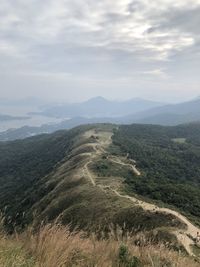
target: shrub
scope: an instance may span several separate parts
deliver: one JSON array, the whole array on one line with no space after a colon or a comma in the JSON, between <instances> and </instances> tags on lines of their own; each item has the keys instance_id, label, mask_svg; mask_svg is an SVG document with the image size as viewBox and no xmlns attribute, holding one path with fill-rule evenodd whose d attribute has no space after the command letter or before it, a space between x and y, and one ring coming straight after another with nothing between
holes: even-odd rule
<instances>
[{"instance_id":1,"label":"shrub","mask_svg":"<svg viewBox=\"0 0 200 267\"><path fill-rule=\"evenodd\" d=\"M119 258L120 266L127 267L142 267L140 260L136 257L135 256L131 256L129 252L128 247L126 245L122 244L119 249Z\"/></svg>"}]
</instances>

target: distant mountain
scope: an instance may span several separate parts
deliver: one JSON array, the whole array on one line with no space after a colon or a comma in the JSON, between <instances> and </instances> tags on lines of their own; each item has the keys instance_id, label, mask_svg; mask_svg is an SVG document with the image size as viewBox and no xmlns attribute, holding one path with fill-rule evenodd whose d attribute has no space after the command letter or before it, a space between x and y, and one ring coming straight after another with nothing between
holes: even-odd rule
<instances>
[{"instance_id":1,"label":"distant mountain","mask_svg":"<svg viewBox=\"0 0 200 267\"><path fill-rule=\"evenodd\" d=\"M62 118L71 117L69 118L82 116L85 117L119 117L144 111L154 107L162 106L162 103L136 98L131 100L120 102L114 101L110 101L102 97L96 97L81 103L65 104L59 105L52 107L47 108L43 111L38 114L42 115Z\"/></svg>"},{"instance_id":2,"label":"distant mountain","mask_svg":"<svg viewBox=\"0 0 200 267\"><path fill-rule=\"evenodd\" d=\"M185 123L196 122L200 121L200 114L196 113L180 114L176 114L162 113L164 114L160 114L149 117L147 117L138 121L139 123L148 124L153 124L173 126Z\"/></svg>"},{"instance_id":3,"label":"distant mountain","mask_svg":"<svg viewBox=\"0 0 200 267\"><path fill-rule=\"evenodd\" d=\"M200 98L195 99L190 101L177 104L172 104L154 108L150 109L147 111L140 112L136 114L131 115L124 118L124 122L129 123L137 122L140 123L151 124L170 125L174 125L191 122L200 121Z\"/></svg>"},{"instance_id":4,"label":"distant mountain","mask_svg":"<svg viewBox=\"0 0 200 267\"><path fill-rule=\"evenodd\" d=\"M95 117L88 118L80 116L74 117L68 120L65 120L59 123L53 124L48 125L48 124L37 127L26 126L16 129L11 129L0 133L0 141L9 141L13 140L20 139L45 133L52 133L58 130L63 129L70 129L77 126L86 124L99 123L131 124L133 123L150 124L167 125L172 126L187 123L196 122L200 121L200 99L198 98L191 101L185 102L183 103L167 105L149 109L145 111L140 112L126 116L121 116L115 117L109 116ZM92 107L95 109L94 103L96 103L96 107L101 106L106 100L100 97L92 100L87 101L87 105L92 111ZM130 102L134 100L132 100L126 102ZM135 98L135 103L137 102Z\"/></svg>"}]
</instances>

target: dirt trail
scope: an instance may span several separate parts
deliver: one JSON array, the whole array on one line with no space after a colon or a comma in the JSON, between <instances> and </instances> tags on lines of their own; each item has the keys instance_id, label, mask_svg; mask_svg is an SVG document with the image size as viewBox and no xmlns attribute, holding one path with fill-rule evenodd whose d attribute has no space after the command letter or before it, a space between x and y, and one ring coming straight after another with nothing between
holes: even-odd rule
<instances>
[{"instance_id":1,"label":"dirt trail","mask_svg":"<svg viewBox=\"0 0 200 267\"><path fill-rule=\"evenodd\" d=\"M109 146L112 142L112 133L110 132L99 132L97 136L96 132L93 130L92 130L85 132L84 137L85 138L90 138L91 136L96 137L98 137L99 138L95 140L97 141L93 143L89 143L86 145L92 147L94 152L90 152L82 153L83 156L83 154L89 156L90 156L89 161L85 163L85 164L83 167L83 172L84 176L88 177L94 187L96 184L94 175L91 173L88 166L91 164L96 157L104 153L106 153L105 148Z\"/></svg>"},{"instance_id":2,"label":"dirt trail","mask_svg":"<svg viewBox=\"0 0 200 267\"><path fill-rule=\"evenodd\" d=\"M113 159L113 157L109 157L109 160L117 164L130 167L137 176L140 176L141 174L141 173L136 167L136 165L134 165L122 162L120 159L115 160L117 159Z\"/></svg>"},{"instance_id":3,"label":"dirt trail","mask_svg":"<svg viewBox=\"0 0 200 267\"><path fill-rule=\"evenodd\" d=\"M164 208L160 208L157 206L153 204L148 203L137 199L128 195L124 195L120 193L116 190L115 189L111 189L117 196L128 199L133 202L134 202L134 204L139 206L146 210L153 212L160 212L162 213L174 215L176 217L181 221L187 225L187 229L185 230L179 230L173 231L173 235L174 233L181 244L184 246L189 255L194 256L193 251L192 253L191 245L194 245L194 241L191 239L195 239L197 235L197 231L198 233L200 230L200 229L195 226L185 217L178 212L175 211L170 209ZM192 238L189 237L191 236Z\"/></svg>"},{"instance_id":4,"label":"dirt trail","mask_svg":"<svg viewBox=\"0 0 200 267\"><path fill-rule=\"evenodd\" d=\"M181 221L186 224L187 228L186 230L182 229L173 231L180 243L184 246L189 255L194 256L191 246L196 243L192 240L196 240L197 232L200 232L200 229L194 225L184 216L178 212L167 208L161 208L155 205L138 199L134 197L128 196L130 195L125 195L114 189L109 186L105 186L108 188L119 197L128 199L136 205L140 206L145 210L153 212L159 212L173 215ZM94 174L90 170L88 166L92 163L95 158L104 153L107 153L105 149L111 144L112 140L112 134L110 133L105 134L105 132L99 132L98 137L98 141L94 143L89 143L88 145L93 147L94 151L86 154L91 156L90 157L83 167L83 175L89 178L93 186L97 186L96 183ZM140 176L141 172L137 169L135 164L133 165L128 163L124 163L121 159L115 156L109 156L107 159L117 164L130 167L136 175ZM91 135L95 133L90 131L87 135ZM102 185L97 185L102 189L105 187Z\"/></svg>"},{"instance_id":5,"label":"dirt trail","mask_svg":"<svg viewBox=\"0 0 200 267\"><path fill-rule=\"evenodd\" d=\"M92 163L92 160L91 160L85 164L83 170L83 174L84 176L89 177L90 180L93 186L97 185L96 184L94 178L93 180L93 176L92 176L90 171L89 170L88 165Z\"/></svg>"}]
</instances>

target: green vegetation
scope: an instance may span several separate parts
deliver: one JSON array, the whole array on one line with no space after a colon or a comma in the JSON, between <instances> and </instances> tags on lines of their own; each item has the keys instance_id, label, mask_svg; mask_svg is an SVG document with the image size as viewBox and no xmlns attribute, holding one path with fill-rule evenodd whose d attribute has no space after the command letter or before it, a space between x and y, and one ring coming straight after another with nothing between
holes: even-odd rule
<instances>
[{"instance_id":1,"label":"green vegetation","mask_svg":"<svg viewBox=\"0 0 200 267\"><path fill-rule=\"evenodd\" d=\"M108 160L106 156L96 161L90 166L91 170L95 172L95 176L96 175L99 177L123 177L121 178L125 177L131 179L133 175L133 172L128 168L112 162Z\"/></svg>"},{"instance_id":2,"label":"green vegetation","mask_svg":"<svg viewBox=\"0 0 200 267\"><path fill-rule=\"evenodd\" d=\"M55 220L57 217L62 224L70 224L72 229L77 228L100 233L101 232L108 233L110 224L118 225L123 228L126 223L125 231L133 231L137 232L145 230L150 231L158 227L164 227L183 226L177 219L173 220L173 216L166 216L165 214L145 212L139 207L135 207L130 201L117 197L113 192L106 192L97 186L93 186L87 176L83 172L84 165L91 156L83 155L92 151L91 143L95 143L96 139L90 136L84 139L81 136L87 131L95 127L95 132L107 130L111 131L114 126L108 125L90 125L76 128L69 131L62 131L49 135L44 135L19 141L4 143L0 143L0 208L5 217L5 224L10 233L14 230L22 230L28 225L33 223L36 228L42 221L46 222ZM131 178L130 170L121 167L117 164L109 164L105 158L100 160L101 164L93 162L95 167L102 173L102 169L106 177L114 175L126 176Z\"/></svg>"},{"instance_id":3,"label":"green vegetation","mask_svg":"<svg viewBox=\"0 0 200 267\"><path fill-rule=\"evenodd\" d=\"M125 267L140 267L140 266L142 267L142 263L141 262L137 257L133 256L131 256L127 246L125 245L121 245L119 249L119 264Z\"/></svg>"},{"instance_id":4,"label":"green vegetation","mask_svg":"<svg viewBox=\"0 0 200 267\"><path fill-rule=\"evenodd\" d=\"M153 213L145 211L142 208L134 206L129 200L117 197L112 191L105 191L97 186L93 186L88 177L83 170L85 165L91 157L86 154L92 152L92 146L90 144L96 142L96 138L91 137L90 132L84 139L82 136L85 132L94 128L97 133L100 131L112 131L112 125L90 126L79 127L69 131L62 131L49 135L44 135L19 141L3 143L0 146L1 155L0 160L0 193L0 208L5 217L5 225L10 234L14 230L21 231L31 224L36 228L43 222L48 222L58 220L63 224L70 225L70 229L79 229L99 234L103 233L107 235L110 231L110 225L116 226L120 226L124 232L130 231L137 233L142 231L149 232L160 227L168 228L175 227L181 228L185 226L177 219L173 216L160 213ZM129 177L130 180L132 175L129 169L107 161L106 155L103 155L96 159L89 165L97 174L102 175L107 179L112 176ZM178 247L177 240L173 241L175 247Z\"/></svg>"},{"instance_id":5,"label":"green vegetation","mask_svg":"<svg viewBox=\"0 0 200 267\"><path fill-rule=\"evenodd\" d=\"M120 148L124 154L129 153L129 157L136 160L138 169L143 173L140 177L133 177L126 176L126 182L129 186L129 190L138 194L176 207L185 212L198 222L200 223L200 137L200 124L193 124L189 125L182 125L174 127L167 127L148 125L139 125L121 126L115 133L113 137L113 143ZM183 135L185 139L187 142L183 142Z\"/></svg>"},{"instance_id":6,"label":"green vegetation","mask_svg":"<svg viewBox=\"0 0 200 267\"><path fill-rule=\"evenodd\" d=\"M6 225L11 227L19 225L23 226L30 221L30 218L25 218L27 213L34 204L45 196L54 189L57 184L57 181L50 181L46 185L47 176L55 170L70 153L79 135L86 130L91 128L91 126L82 126L69 131L60 131L51 135L43 135L23 140L3 143L0 143L0 210L6 215Z\"/></svg>"},{"instance_id":7,"label":"green vegetation","mask_svg":"<svg viewBox=\"0 0 200 267\"><path fill-rule=\"evenodd\" d=\"M19 141L3 143L0 144L0 209L5 217L4 224L9 233L16 231L20 234L29 224L36 232L43 221L44 225L55 220L63 225L69 225L70 231L77 230L83 230L89 237L92 232L99 238L108 238L112 230L116 231L119 226L123 237L128 233L135 235L143 233L146 241L156 245L163 243L172 249L183 250L183 245L173 229L185 229L185 225L175 216L170 213L162 213L154 207L150 209L124 194L135 194L182 209L198 221L199 207L199 187L200 145L200 127L195 125L190 126L166 127L137 125L117 127L105 124L103 125L91 125L79 127L69 131L60 131L50 135L44 135ZM136 257L127 253L121 266L133 266L138 263ZM140 238L135 244L140 246L145 243ZM112 131L114 131L113 144L111 144ZM137 168L133 167L136 159ZM185 136L185 141L181 140Z\"/></svg>"}]
</instances>

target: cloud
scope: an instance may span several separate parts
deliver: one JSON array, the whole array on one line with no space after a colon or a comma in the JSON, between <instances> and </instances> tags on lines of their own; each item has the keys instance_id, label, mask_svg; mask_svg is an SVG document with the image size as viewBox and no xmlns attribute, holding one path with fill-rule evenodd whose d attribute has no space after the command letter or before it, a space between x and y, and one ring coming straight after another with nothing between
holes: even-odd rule
<instances>
[{"instance_id":1,"label":"cloud","mask_svg":"<svg viewBox=\"0 0 200 267\"><path fill-rule=\"evenodd\" d=\"M155 76L163 78L166 78L167 80L168 77L164 70L162 69L153 69L155 70L144 71L140 74L142 75L146 75Z\"/></svg>"},{"instance_id":2,"label":"cloud","mask_svg":"<svg viewBox=\"0 0 200 267\"><path fill-rule=\"evenodd\" d=\"M65 73L70 73L74 77L81 79L87 77L93 80L97 79L112 80L119 76L128 77L137 75L141 78L140 73L144 74L144 79L149 77L163 79L173 77L172 69L176 75L175 65L177 67L179 61L186 63L192 61L195 67L199 67L200 27L200 0L112 0L108 1L78 0L1 0L0 11L0 71L4 69L11 73L15 72L16 68L20 68L21 73L33 73L35 77L40 76L48 78L48 73L52 73L56 80ZM191 73L190 79L195 79Z\"/></svg>"},{"instance_id":3,"label":"cloud","mask_svg":"<svg viewBox=\"0 0 200 267\"><path fill-rule=\"evenodd\" d=\"M123 0L107 1L94 1L88 0L84 1L80 0L73 1L65 0L26 1L22 0L12 1L2 0L1 9L1 24L0 28L1 32L7 32L3 37L11 41L14 34L15 39L22 42L25 41L31 47L35 45L42 44L62 43L67 46L78 44L84 46L103 46L114 49L119 48L134 52L138 50L144 50L144 52L158 54L158 58L163 55L169 56L169 52L175 50L181 50L194 44L195 40L194 36L184 28L180 31L178 23L174 23L173 28L166 27L166 21L169 17L169 12L173 13L173 21L176 21L177 16L180 17L180 12L187 12L189 6L194 8L200 6L200 2L192 0L186 1L156 0L148 1L144 0L138 1ZM162 18L162 16L167 13L167 17Z\"/></svg>"}]
</instances>

